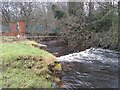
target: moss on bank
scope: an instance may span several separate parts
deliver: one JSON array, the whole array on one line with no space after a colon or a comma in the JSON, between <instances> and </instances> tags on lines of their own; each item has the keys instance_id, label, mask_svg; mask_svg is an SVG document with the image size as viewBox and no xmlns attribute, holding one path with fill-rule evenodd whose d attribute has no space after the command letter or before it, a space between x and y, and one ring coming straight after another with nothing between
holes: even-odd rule
<instances>
[{"instance_id":1,"label":"moss on bank","mask_svg":"<svg viewBox=\"0 0 120 90\"><path fill-rule=\"evenodd\" d=\"M31 87L38 88L50 88L52 83L51 82L51 76L48 74L49 72L48 68L47 70L47 65L55 60L55 56L54 56L46 51L40 49L32 46L26 45L20 42L15 42L13 43L6 43L0 44L0 49L2 49L1 59L2 57L2 62L1 66L3 67L2 70L3 70L1 78L3 80L0 80L0 85L2 85L2 87L13 88L33 88Z\"/></svg>"}]
</instances>

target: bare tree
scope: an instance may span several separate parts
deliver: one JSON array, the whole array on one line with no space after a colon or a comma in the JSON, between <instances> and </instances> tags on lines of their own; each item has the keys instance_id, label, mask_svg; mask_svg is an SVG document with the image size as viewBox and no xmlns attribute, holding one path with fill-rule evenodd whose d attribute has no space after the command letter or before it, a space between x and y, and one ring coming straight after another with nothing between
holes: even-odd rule
<instances>
[{"instance_id":1,"label":"bare tree","mask_svg":"<svg viewBox=\"0 0 120 90\"><path fill-rule=\"evenodd\" d=\"M1 9L3 22L7 24L11 21L10 17L10 13L11 11L9 7L10 5L9 4L11 3L7 2L2 2L2 4Z\"/></svg>"}]
</instances>

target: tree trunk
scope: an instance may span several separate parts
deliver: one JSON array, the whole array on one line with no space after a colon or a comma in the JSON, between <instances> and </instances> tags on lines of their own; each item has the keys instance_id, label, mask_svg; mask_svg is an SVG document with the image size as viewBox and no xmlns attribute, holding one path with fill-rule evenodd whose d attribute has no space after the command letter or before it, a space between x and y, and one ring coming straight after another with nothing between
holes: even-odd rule
<instances>
[{"instance_id":1,"label":"tree trunk","mask_svg":"<svg viewBox=\"0 0 120 90\"><path fill-rule=\"evenodd\" d=\"M76 11L75 6L75 2L68 2L68 9L69 15L75 15Z\"/></svg>"},{"instance_id":2,"label":"tree trunk","mask_svg":"<svg viewBox=\"0 0 120 90\"><path fill-rule=\"evenodd\" d=\"M120 33L120 0L118 3L118 41L120 47L120 35L119 37Z\"/></svg>"},{"instance_id":3,"label":"tree trunk","mask_svg":"<svg viewBox=\"0 0 120 90\"><path fill-rule=\"evenodd\" d=\"M94 10L94 2L90 2L92 1L90 0L89 5L89 16L90 18Z\"/></svg>"},{"instance_id":4,"label":"tree trunk","mask_svg":"<svg viewBox=\"0 0 120 90\"><path fill-rule=\"evenodd\" d=\"M68 11L70 15L74 15L78 17L82 15L83 15L83 10L84 12L83 6L84 6L83 2L68 2Z\"/></svg>"},{"instance_id":5,"label":"tree trunk","mask_svg":"<svg viewBox=\"0 0 120 90\"><path fill-rule=\"evenodd\" d=\"M93 29L93 25L91 25L91 23L93 20L93 16L94 6L94 2L90 2L92 1L90 0L89 4L89 8L88 19L88 26L89 30L92 30Z\"/></svg>"}]
</instances>

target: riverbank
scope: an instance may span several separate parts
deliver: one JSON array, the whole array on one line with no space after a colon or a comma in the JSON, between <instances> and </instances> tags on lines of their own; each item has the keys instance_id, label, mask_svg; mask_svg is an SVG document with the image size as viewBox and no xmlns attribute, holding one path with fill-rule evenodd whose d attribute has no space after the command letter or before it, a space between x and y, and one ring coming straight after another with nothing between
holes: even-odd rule
<instances>
[{"instance_id":1,"label":"riverbank","mask_svg":"<svg viewBox=\"0 0 120 90\"><path fill-rule=\"evenodd\" d=\"M2 43L1 42L0 47L2 50L1 58L2 62L1 64L2 68L2 74L1 78L0 85L5 88L51 88L52 81L51 83L51 81L52 77L48 74L49 72L47 65L52 62L56 59L56 57L50 53L44 50L40 49L28 44L25 44L24 41L17 41L19 42L6 43Z\"/></svg>"}]
</instances>

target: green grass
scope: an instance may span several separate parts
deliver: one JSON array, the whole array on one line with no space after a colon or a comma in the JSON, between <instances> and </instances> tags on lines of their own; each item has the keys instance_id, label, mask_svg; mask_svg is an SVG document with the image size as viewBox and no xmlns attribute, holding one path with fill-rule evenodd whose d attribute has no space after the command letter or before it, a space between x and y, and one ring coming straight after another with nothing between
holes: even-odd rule
<instances>
[{"instance_id":1,"label":"green grass","mask_svg":"<svg viewBox=\"0 0 120 90\"><path fill-rule=\"evenodd\" d=\"M32 46L26 45L20 42L17 42L13 43L6 43L0 44L0 49L2 49L1 57L2 63L3 64L0 64L3 68L2 76L0 76L1 77L2 77L0 81L0 85L2 85L2 87L17 88L50 88L51 86L51 76L48 74L49 70L47 68L47 64L51 63L55 58L54 56L46 51L40 49Z\"/></svg>"},{"instance_id":2,"label":"green grass","mask_svg":"<svg viewBox=\"0 0 120 90\"><path fill-rule=\"evenodd\" d=\"M17 38L14 36L0 36L0 39L2 39L2 42L10 42L17 41Z\"/></svg>"}]
</instances>

